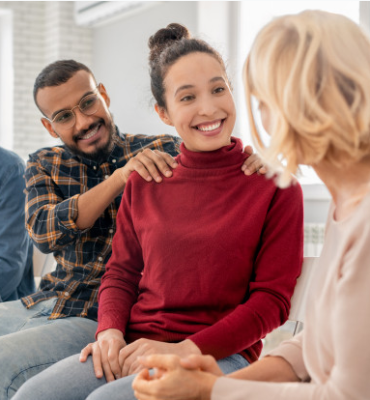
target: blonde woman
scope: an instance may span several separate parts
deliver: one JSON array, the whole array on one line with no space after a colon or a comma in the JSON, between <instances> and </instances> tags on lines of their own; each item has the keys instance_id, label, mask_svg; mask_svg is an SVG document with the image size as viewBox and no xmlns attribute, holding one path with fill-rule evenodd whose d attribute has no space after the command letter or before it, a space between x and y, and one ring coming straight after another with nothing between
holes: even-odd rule
<instances>
[{"instance_id":1,"label":"blonde woman","mask_svg":"<svg viewBox=\"0 0 370 400\"><path fill-rule=\"evenodd\" d=\"M370 326L370 303L369 299L370 271L370 41L358 26L343 16L317 11L306 11L301 14L281 17L272 21L257 36L245 66L245 84L252 131L261 145L251 104L252 96L258 100L263 125L271 136L271 143L264 153L270 165L284 166L284 171L280 176L280 185L286 185L300 164L311 165L331 192L333 200L328 218L325 241L311 293L304 331L289 341L283 343L268 356L246 368L223 377L211 357L194 356L183 361L174 356L153 356L140 360L146 367L159 369L160 379L151 378L147 371L142 371L133 384L138 400L167 399L224 399L325 400L364 400L370 398L370 350L367 343Z\"/></svg>"}]
</instances>

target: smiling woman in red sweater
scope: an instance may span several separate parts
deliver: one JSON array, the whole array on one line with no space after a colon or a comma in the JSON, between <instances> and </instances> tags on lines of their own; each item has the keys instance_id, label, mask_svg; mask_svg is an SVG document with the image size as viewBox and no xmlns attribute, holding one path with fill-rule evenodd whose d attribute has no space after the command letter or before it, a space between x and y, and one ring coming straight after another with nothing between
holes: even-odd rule
<instances>
[{"instance_id":1,"label":"smiling woman in red sweater","mask_svg":"<svg viewBox=\"0 0 370 400\"><path fill-rule=\"evenodd\" d=\"M155 108L164 123L174 126L183 140L173 176L159 184L144 181L134 172L128 180L117 217L117 230L113 240L113 250L100 286L97 340L82 351L81 362L91 354L94 362L79 363L75 357L62 361L36 377L53 386L62 398L84 399L92 392L88 399L134 399L131 387L132 375L142 369L136 357L154 353L172 353L182 356L190 354L212 354L224 372L235 371L258 359L262 347L261 338L287 320L290 306L290 299L302 263L303 219L302 194L298 183L282 191L273 182L260 175L245 176L240 168L247 156L243 152L242 141L231 136L237 115L224 64L219 54L205 42L190 38L187 29L176 23L157 32L150 40L150 59L152 91L157 102Z\"/></svg>"},{"instance_id":2,"label":"smiling woman in red sweater","mask_svg":"<svg viewBox=\"0 0 370 400\"><path fill-rule=\"evenodd\" d=\"M280 164L278 157L285 160L285 168L279 178L289 180L300 164L311 165L332 195L332 202L328 215L323 248L310 283L304 330L290 340L284 342L260 361L224 377L213 357L195 355L183 360L175 355L151 355L140 360L146 367L161 369L160 379L155 379L144 369L132 383L138 400L265 400L370 400L370 349L367 345L370 326L370 304L369 299L370 271L370 38L367 33L347 17L318 10L307 10L301 13L274 18L258 33L245 64L244 79L252 134L260 140L256 126L256 117L252 111L252 95L258 101L263 125L271 137L269 147L263 150L270 165Z\"/></svg>"}]
</instances>

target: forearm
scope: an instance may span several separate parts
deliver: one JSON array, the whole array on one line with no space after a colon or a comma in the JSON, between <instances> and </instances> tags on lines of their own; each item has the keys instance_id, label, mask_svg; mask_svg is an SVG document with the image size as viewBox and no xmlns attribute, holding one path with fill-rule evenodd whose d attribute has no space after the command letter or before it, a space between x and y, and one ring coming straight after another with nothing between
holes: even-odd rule
<instances>
[{"instance_id":1,"label":"forearm","mask_svg":"<svg viewBox=\"0 0 370 400\"><path fill-rule=\"evenodd\" d=\"M283 323L282 317L286 311L286 307L281 298L272 294L260 291L254 293L244 304L240 304L229 314L212 325L188 337L191 340L200 348L203 354L210 354L218 360L243 351L247 350L250 357L254 360L258 359L260 346L254 345L260 341L263 337Z\"/></svg>"},{"instance_id":2,"label":"forearm","mask_svg":"<svg viewBox=\"0 0 370 400\"><path fill-rule=\"evenodd\" d=\"M104 211L124 189L126 182L122 179L122 175L116 170L110 177L96 186L79 196L77 207L78 209L78 216L76 222L77 227L82 230L91 227Z\"/></svg>"},{"instance_id":3,"label":"forearm","mask_svg":"<svg viewBox=\"0 0 370 400\"><path fill-rule=\"evenodd\" d=\"M284 358L275 356L269 356L271 357L266 357L254 363L247 367L232 373L233 374L227 375L232 378L238 379L258 381L275 382L296 382L300 381L297 375L294 371L292 367Z\"/></svg>"}]
</instances>

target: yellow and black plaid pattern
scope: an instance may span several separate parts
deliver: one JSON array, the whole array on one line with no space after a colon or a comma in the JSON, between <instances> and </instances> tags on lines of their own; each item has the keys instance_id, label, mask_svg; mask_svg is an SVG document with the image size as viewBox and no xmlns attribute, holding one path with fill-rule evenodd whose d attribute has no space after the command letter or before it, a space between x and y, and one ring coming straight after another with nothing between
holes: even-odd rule
<instances>
[{"instance_id":1,"label":"yellow and black plaid pattern","mask_svg":"<svg viewBox=\"0 0 370 400\"><path fill-rule=\"evenodd\" d=\"M179 153L180 138L167 135L154 136L121 134L117 130L114 148L106 161L100 164L72 154L63 146L42 149L30 156L25 174L26 182L26 222L27 228L37 247L44 253L53 252L57 263L57 269L43 277L39 291L22 299L24 305L28 308L41 301L54 297L58 298L50 320L70 316L86 317L92 319L97 319L97 296L101 278L105 270L105 266L111 254L112 239L116 229L116 216L122 196L117 197L97 220L92 228L80 231L75 224L77 217L77 203L80 195L99 184L118 168L122 167L133 157L146 148L155 149L166 152L174 156Z\"/></svg>"}]
</instances>

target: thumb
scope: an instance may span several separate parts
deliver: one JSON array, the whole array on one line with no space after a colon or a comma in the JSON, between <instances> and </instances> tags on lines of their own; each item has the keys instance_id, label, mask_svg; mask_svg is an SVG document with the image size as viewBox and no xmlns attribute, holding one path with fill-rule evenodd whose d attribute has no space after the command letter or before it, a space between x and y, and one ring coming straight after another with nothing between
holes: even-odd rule
<instances>
[{"instance_id":1,"label":"thumb","mask_svg":"<svg viewBox=\"0 0 370 400\"><path fill-rule=\"evenodd\" d=\"M247 155L252 155L254 151L253 152L253 147L249 145L244 148L244 153L249 154Z\"/></svg>"}]
</instances>

